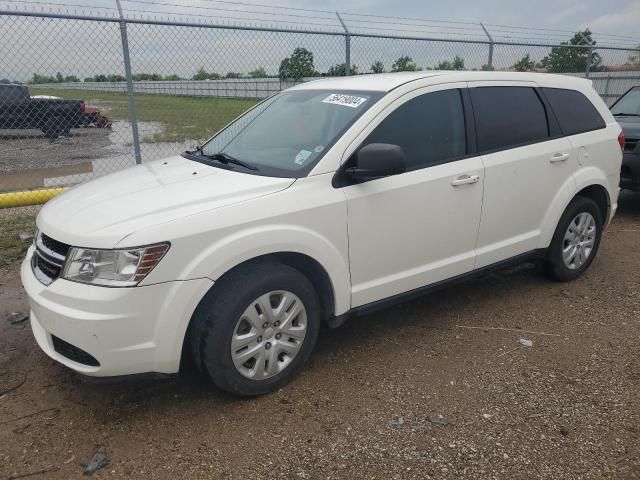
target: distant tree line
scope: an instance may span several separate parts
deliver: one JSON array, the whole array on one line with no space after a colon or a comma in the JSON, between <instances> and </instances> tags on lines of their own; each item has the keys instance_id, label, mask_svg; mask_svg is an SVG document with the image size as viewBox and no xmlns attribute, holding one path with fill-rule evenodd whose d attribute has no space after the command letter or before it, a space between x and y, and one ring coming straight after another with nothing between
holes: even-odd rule
<instances>
[{"instance_id":1,"label":"distant tree line","mask_svg":"<svg viewBox=\"0 0 640 480\"><path fill-rule=\"evenodd\" d=\"M298 81L304 78L323 76L333 77L346 75L346 63L340 63L329 67L326 72L321 73L314 67L314 54L309 50L299 46L293 50L292 54L281 61L277 75L271 75L261 66L245 74L230 71L225 74L207 71L203 66L190 78L184 78L176 74L164 75L153 73L139 73L131 75L134 81L214 80L248 78L276 78ZM512 64L510 69L523 72L530 71L540 71L558 73L585 71L589 62L590 71L606 71L608 67L602 66L602 56L593 50L589 60L589 46L595 47L596 43L593 39L591 30L587 29L575 33L572 38L551 49L549 54L536 61L529 52ZM404 55L396 59L390 66L390 72L418 71L423 70L466 70L465 59L458 55L451 59L442 60L432 66L421 67L409 56ZM63 76L59 71L54 77L35 73L28 84L80 82L79 78L73 75ZM83 82L122 82L126 80L124 76L119 74L98 74L85 78ZM633 68L640 67L640 44L634 53L629 55L626 66ZM387 71L383 62L377 59L370 67L372 73L382 73ZM357 65L350 65L350 76L360 73ZM494 68L488 65L481 65L480 70L493 70Z\"/></svg>"}]
</instances>

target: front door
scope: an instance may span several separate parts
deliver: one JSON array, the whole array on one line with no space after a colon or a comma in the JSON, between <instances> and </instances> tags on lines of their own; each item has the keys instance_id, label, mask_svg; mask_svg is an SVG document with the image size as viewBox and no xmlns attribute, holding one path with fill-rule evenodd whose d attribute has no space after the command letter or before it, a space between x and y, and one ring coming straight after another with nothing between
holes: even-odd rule
<instances>
[{"instance_id":1,"label":"front door","mask_svg":"<svg viewBox=\"0 0 640 480\"><path fill-rule=\"evenodd\" d=\"M352 307L368 304L470 271L474 268L475 260L474 250L480 221L483 190L483 167L480 157L468 157L462 94L463 83L417 90L399 99L388 107L357 140L362 145L373 143L387 143L402 146L407 162L407 172L358 184L342 187L347 199L350 267L352 287Z\"/></svg>"}]
</instances>

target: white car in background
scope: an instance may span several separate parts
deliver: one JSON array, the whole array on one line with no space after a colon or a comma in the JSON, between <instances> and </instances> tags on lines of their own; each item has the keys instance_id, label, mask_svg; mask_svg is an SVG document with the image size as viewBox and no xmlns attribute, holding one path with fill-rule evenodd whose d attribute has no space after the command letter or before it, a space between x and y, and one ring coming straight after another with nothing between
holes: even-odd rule
<instances>
[{"instance_id":1,"label":"white car in background","mask_svg":"<svg viewBox=\"0 0 640 480\"><path fill-rule=\"evenodd\" d=\"M516 260L539 259L552 279L567 281L582 275L595 257L603 230L616 211L622 153L619 126L588 80L546 74L438 71L356 76L309 82L274 95L241 116L193 152L136 166L74 188L46 204L36 219L39 231L22 267L22 280L29 297L33 333L40 347L52 358L87 376L108 377L147 373L175 374L187 355L220 387L240 395L257 395L277 389L298 372L312 352L322 321L336 326L349 315L366 312Z\"/></svg>"}]
</instances>

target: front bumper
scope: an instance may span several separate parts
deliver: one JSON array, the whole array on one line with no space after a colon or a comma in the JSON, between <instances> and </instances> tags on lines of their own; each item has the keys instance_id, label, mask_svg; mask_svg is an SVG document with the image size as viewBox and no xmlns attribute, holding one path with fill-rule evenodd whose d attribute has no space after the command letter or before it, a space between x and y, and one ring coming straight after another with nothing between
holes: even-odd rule
<instances>
[{"instance_id":1,"label":"front bumper","mask_svg":"<svg viewBox=\"0 0 640 480\"><path fill-rule=\"evenodd\" d=\"M640 191L640 153L634 153L625 153L623 156L622 167L620 181L620 188L631 190L638 192Z\"/></svg>"},{"instance_id":2,"label":"front bumper","mask_svg":"<svg viewBox=\"0 0 640 480\"><path fill-rule=\"evenodd\" d=\"M47 287L37 280L31 269L32 246L21 266L21 278L29 300L31 325L35 339L42 350L53 359L82 374L97 377L128 375L151 372L175 374L179 369L184 336L190 319L198 303L214 282L208 279L169 282L130 288L114 288L86 285L61 279L57 279ZM92 363L90 356L97 361Z\"/></svg>"}]
</instances>

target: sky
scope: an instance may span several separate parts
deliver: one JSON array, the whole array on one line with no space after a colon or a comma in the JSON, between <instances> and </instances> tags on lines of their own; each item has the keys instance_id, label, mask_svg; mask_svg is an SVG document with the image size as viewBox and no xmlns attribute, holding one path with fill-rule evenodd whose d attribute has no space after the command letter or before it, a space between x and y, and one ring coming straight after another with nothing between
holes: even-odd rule
<instances>
[{"instance_id":1,"label":"sky","mask_svg":"<svg viewBox=\"0 0 640 480\"><path fill-rule=\"evenodd\" d=\"M640 17L640 0L541 0L519 1L481 0L449 0L436 2L420 0L357 0L347 1L329 0L324 4L332 9L341 9L366 13L373 13L403 16L474 22L567 30L575 30L589 27L593 31L608 34L626 35L640 39L639 23ZM317 2L305 1L303 2L285 2L292 5L304 3L310 6Z\"/></svg>"},{"instance_id":2,"label":"sky","mask_svg":"<svg viewBox=\"0 0 640 480\"><path fill-rule=\"evenodd\" d=\"M183 21L269 26L343 32L334 12L339 10L350 31L355 33L455 39L487 39L478 22L483 22L495 40L517 42L529 40L548 44L568 40L573 32L589 27L594 33L599 45L637 46L640 42L640 0L536 0L532 1L466 0L427 1L423 0L325 0L321 2L309 0L120 0L129 18L172 18ZM344 61L344 38L340 36L322 36L299 33L270 33L250 31L128 25L133 72L175 74L189 78L201 67L222 74L229 72L245 73L262 66L270 74L276 74L281 60L299 46L313 51L316 70L321 71ZM54 75L58 71L83 78L97 74L122 73L122 56L118 23L99 23L0 16L0 77L24 81L36 73ZM421 68L432 68L444 60L450 61L457 55L464 57L467 68L479 68L486 63L489 50L487 45L353 37L351 43L351 61L364 73L379 59L388 71L397 57L409 54ZM87 15L116 16L115 0L0 0L0 9L39 11L63 11ZM537 62L550 52L547 47L497 46L494 53L494 66L507 68L526 53ZM630 52L601 51L605 64L621 64L627 62Z\"/></svg>"},{"instance_id":3,"label":"sky","mask_svg":"<svg viewBox=\"0 0 640 480\"><path fill-rule=\"evenodd\" d=\"M410 0L305 0L238 0L239 4L233 1L197 0L121 0L124 9L132 15L142 15L145 10L178 14L176 18L194 18L257 17L258 15L235 13L244 10L256 12L268 12L260 16L276 23L281 20L283 26L295 26L295 22L326 22L320 18L325 14L315 14L281 8L288 7L347 12L347 18L354 20L353 27L364 26L367 17L349 16L348 12L386 16L447 21L470 22L521 27L575 31L587 27L598 33L631 37L640 42L639 20L640 16L640 0L539 0L517 1L495 0L448 0L444 1ZM0 0L0 7L8 5L13 8L36 9L47 9L56 4L71 5L71 9L89 11L101 6L115 14L115 0L48 0L41 2L34 0ZM252 7L248 4L274 5L274 8ZM335 18L327 22L339 26ZM378 22L368 27L381 27ZM501 30L498 26L488 30ZM408 28L406 23L399 28ZM287 13L295 15L287 18ZM367 20L376 20L373 16ZM443 23L440 28L448 26Z\"/></svg>"}]
</instances>

